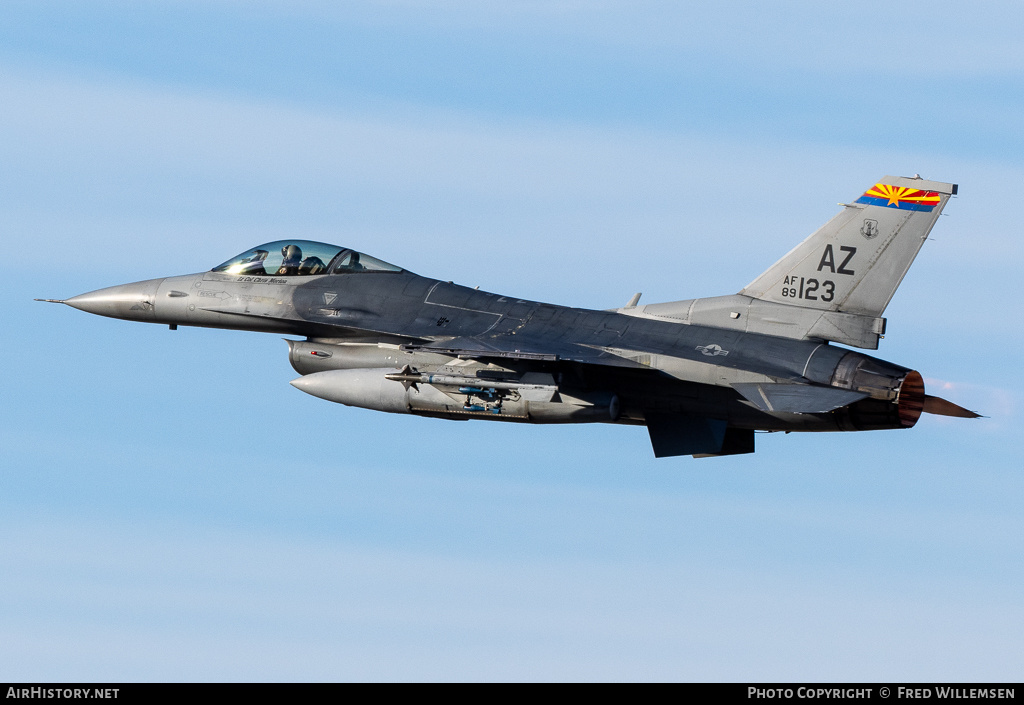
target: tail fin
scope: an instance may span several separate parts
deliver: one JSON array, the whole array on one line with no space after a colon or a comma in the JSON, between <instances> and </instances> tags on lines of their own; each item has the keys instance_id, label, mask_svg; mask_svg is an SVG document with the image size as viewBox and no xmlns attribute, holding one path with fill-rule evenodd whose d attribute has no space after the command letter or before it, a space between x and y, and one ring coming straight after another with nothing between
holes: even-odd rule
<instances>
[{"instance_id":1,"label":"tail fin","mask_svg":"<svg viewBox=\"0 0 1024 705\"><path fill-rule=\"evenodd\" d=\"M914 178L886 176L836 216L742 290L740 294L762 300L813 309L846 313L880 318L950 196L957 194L957 185Z\"/></svg>"}]
</instances>

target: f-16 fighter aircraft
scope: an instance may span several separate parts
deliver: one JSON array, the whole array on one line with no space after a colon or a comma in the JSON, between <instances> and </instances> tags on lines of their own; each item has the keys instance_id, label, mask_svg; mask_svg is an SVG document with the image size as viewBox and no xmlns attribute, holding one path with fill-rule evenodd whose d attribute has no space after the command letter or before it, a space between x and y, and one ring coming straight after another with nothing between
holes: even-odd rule
<instances>
[{"instance_id":1,"label":"f-16 fighter aircraft","mask_svg":"<svg viewBox=\"0 0 1024 705\"><path fill-rule=\"evenodd\" d=\"M349 248L297 239L262 244L204 273L150 280L102 289L57 302L95 314L151 323L261 331L302 337L288 342L291 364L300 375L291 385L322 399L367 409L458 420L474 419L536 423L604 423L646 425L655 456L719 456L754 452L755 431L854 431L913 427L923 412L971 418L979 415L926 393L920 373L842 346L875 350L887 324L882 314L957 185L887 175L737 294L639 306L639 293L623 308L602 311L565 307L504 296L422 276Z\"/></svg>"}]
</instances>

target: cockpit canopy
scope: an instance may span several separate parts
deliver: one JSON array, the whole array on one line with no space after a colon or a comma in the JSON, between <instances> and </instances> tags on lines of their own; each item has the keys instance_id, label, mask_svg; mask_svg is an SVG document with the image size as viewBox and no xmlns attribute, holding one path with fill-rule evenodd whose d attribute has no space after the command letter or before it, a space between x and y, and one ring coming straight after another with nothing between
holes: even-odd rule
<instances>
[{"instance_id":1,"label":"cockpit canopy","mask_svg":"<svg viewBox=\"0 0 1024 705\"><path fill-rule=\"evenodd\" d=\"M256 276L307 276L327 274L342 274L362 272L402 272L400 268L365 254L353 250L319 242L300 240L280 240L261 245L237 256L214 268L210 271L232 274Z\"/></svg>"}]
</instances>

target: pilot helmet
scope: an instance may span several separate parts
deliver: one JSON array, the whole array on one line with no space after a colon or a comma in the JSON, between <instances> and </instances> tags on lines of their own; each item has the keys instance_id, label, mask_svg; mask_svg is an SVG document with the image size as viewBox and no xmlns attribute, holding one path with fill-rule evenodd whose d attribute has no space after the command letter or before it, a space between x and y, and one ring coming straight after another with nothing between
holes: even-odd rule
<instances>
[{"instance_id":1,"label":"pilot helmet","mask_svg":"<svg viewBox=\"0 0 1024 705\"><path fill-rule=\"evenodd\" d=\"M290 244L282 248L282 255L285 261L296 261L301 259L302 255L301 248L294 244Z\"/></svg>"}]
</instances>

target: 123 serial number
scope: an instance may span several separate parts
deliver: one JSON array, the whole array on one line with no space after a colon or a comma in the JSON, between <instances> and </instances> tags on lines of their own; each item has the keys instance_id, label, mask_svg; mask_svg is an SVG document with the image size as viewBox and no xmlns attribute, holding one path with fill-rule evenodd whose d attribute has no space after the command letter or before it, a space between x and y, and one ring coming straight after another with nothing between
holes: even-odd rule
<instances>
[{"instance_id":1,"label":"123 serial number","mask_svg":"<svg viewBox=\"0 0 1024 705\"><path fill-rule=\"evenodd\" d=\"M802 299L806 300L830 302L834 299L835 283L830 280L821 282L813 278L806 279L802 277L788 276L785 280L781 293L783 297Z\"/></svg>"}]
</instances>

